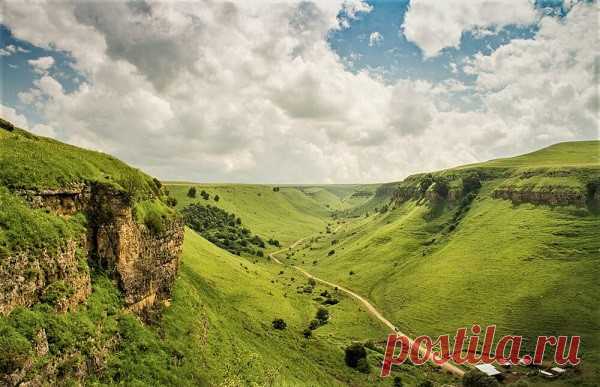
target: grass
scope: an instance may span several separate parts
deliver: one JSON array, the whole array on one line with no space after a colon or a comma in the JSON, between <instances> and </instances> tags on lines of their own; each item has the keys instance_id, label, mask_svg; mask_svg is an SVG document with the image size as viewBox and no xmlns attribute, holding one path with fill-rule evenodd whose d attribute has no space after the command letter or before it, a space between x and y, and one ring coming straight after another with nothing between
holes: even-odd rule
<instances>
[{"instance_id":1,"label":"grass","mask_svg":"<svg viewBox=\"0 0 600 387\"><path fill-rule=\"evenodd\" d=\"M63 188L86 182L99 182L112 185L125 190L136 190L140 195L144 196L157 191L156 183L150 177L109 155L82 149L47 138L35 136L25 131L18 129L13 132L1 131L3 135L0 139L0 184L12 188L37 189L50 189Z\"/></svg>"},{"instance_id":2,"label":"grass","mask_svg":"<svg viewBox=\"0 0 600 387\"><path fill-rule=\"evenodd\" d=\"M178 200L177 208L181 209L192 203L209 204L217 206L241 218L244 225L266 240L273 238L277 239L284 244L288 244L308 234L324 230L331 212L323 205L294 187L281 187L279 192L274 192L271 186L259 185L211 184L178 183L177 185L166 183L166 188L170 191L170 195ZM199 195L195 198L188 198L187 193L191 186L196 186L198 192L204 190L209 194L211 199L203 200ZM216 203L212 198L219 194L220 200Z\"/></svg>"},{"instance_id":3,"label":"grass","mask_svg":"<svg viewBox=\"0 0 600 387\"><path fill-rule=\"evenodd\" d=\"M31 209L24 200L10 194L6 188L0 186L0 260L16 252L39 252L43 250L54 252L64 246L68 240L77 240L85 234L85 217L79 216L66 219L48 213L42 209Z\"/></svg>"},{"instance_id":4,"label":"grass","mask_svg":"<svg viewBox=\"0 0 600 387\"><path fill-rule=\"evenodd\" d=\"M496 324L500 334L520 334L528 338L529 348L537 335L582 335L583 373L568 381L555 381L554 385L590 382L599 378L600 340L598 333L599 310L600 242L596 235L600 227L600 215L585 208L560 207L526 204L516 206L508 201L493 199L490 194L501 185L536 190L584 190L579 175L511 177L507 177L485 181L478 196L455 224L458 206L445 203L432 207L425 202L407 201L390 212L356 220L335 235L325 235L320 240L305 244L296 255L305 255L303 266L314 274L342 284L365 295L405 332L415 335L422 334L436 335L454 332L457 328L474 324ZM533 163L543 164L561 157L567 166L593 159L591 154L574 156L569 150L580 147L561 144L550 148L549 155L539 152L532 155ZM523 158L512 164L506 159L503 164L523 168ZM333 239L338 240L334 255L328 256ZM583 150L595 150L597 142L584 144ZM591 170L598 166L584 163ZM545 383L534 378L533 383Z\"/></svg>"}]
</instances>

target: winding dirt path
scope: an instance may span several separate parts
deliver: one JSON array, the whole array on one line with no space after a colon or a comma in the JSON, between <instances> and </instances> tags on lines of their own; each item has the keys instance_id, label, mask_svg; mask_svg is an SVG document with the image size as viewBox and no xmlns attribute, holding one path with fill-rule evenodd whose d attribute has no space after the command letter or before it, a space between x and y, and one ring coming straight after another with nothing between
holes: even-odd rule
<instances>
[{"instance_id":1,"label":"winding dirt path","mask_svg":"<svg viewBox=\"0 0 600 387\"><path fill-rule=\"evenodd\" d=\"M304 275L305 277L314 279L316 281L337 289L347 294L361 302L366 307L368 312L375 317L390 329L394 333L399 336L403 336L407 338L411 347L415 341L405 334L401 332L372 305L368 300L356 293L335 283L327 281L313 275L304 269L294 265L292 267ZM296 241L290 246L271 253L268 255L276 264L285 265L275 256L295 247L309 237L305 237ZM443 370L447 371L459 377L464 376L464 371L458 367L450 363L445 363L440 366ZM425 355L426 351L425 347L420 347L419 351L421 355ZM337 232L341 226L340 224L333 232Z\"/></svg>"}]
</instances>

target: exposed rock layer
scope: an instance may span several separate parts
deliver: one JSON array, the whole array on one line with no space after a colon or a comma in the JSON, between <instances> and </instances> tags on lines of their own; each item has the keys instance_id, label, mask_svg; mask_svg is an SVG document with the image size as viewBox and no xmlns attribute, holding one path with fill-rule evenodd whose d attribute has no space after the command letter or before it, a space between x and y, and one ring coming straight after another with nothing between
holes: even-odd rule
<instances>
[{"instance_id":1,"label":"exposed rock layer","mask_svg":"<svg viewBox=\"0 0 600 387\"><path fill-rule=\"evenodd\" d=\"M27 200L33 208L46 208L61 216L70 216L83 211L89 220L87 235L78 240L69 240L59 252L19 253L0 259L0 313L6 314L17 306L30 306L43 298L49 285L62 280L69 290L55 303L58 310L64 311L85 300L91 291L90 277L85 260L102 267L113 274L114 278L119 282L126 304L135 311L142 312L168 298L178 269L184 231L182 219L165 219L163 231L156 232L135 221L133 207L126 194L107 185L97 184L72 187L63 190L24 191L15 192Z\"/></svg>"}]
</instances>

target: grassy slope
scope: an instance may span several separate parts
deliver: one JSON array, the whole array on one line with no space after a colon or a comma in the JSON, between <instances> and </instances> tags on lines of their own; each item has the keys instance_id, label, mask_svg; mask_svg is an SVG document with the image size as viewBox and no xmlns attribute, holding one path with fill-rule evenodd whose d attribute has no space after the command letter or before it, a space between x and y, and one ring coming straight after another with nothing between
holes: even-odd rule
<instances>
[{"instance_id":1,"label":"grassy slope","mask_svg":"<svg viewBox=\"0 0 600 387\"><path fill-rule=\"evenodd\" d=\"M18 129L13 132L0 130L0 184L11 188L40 189L47 189L64 188L74 184L86 182L100 182L114 185L118 188L128 189L131 184L142 193L154 192L156 188L151 178L140 171L125 164L112 156L87 150L66 144L47 138L35 136L25 131Z\"/></svg>"},{"instance_id":2,"label":"grassy slope","mask_svg":"<svg viewBox=\"0 0 600 387\"><path fill-rule=\"evenodd\" d=\"M328 307L331 314L329 323L315 330L313 338L308 340L301 336L320 304L312 300L324 287L317 286L313 294L297 293L296 287L307 283L297 272L271 264L255 264L217 248L189 229L186 233L181 274L174 290L172 306L165 313L160 329L164 333L165 341L191 361L182 368L199 369L205 378L216 384L222 382L238 385L249 383L302 386L311 385L329 386L338 385L391 385L391 380L381 380L376 374L382 357L372 352L370 358L374 371L369 375L361 374L346 367L343 362L343 348L353 341L382 340L387 332L383 325L361 310L352 299L339 294L340 304ZM450 380L448 376L432 374L429 368L421 369L405 366L405 381L417 382L427 378L442 381ZM277 331L270 326L274 318L283 318L288 325L285 331ZM283 268L284 274L278 274Z\"/></svg>"},{"instance_id":3,"label":"grassy slope","mask_svg":"<svg viewBox=\"0 0 600 387\"><path fill-rule=\"evenodd\" d=\"M567 142L555 144L545 148L526 154L514 157L508 158L497 159L481 163L467 165L456 168L459 169L478 167L507 167L511 168L520 167L551 167L555 166L562 167L598 167L600 164L600 141L579 141L575 142Z\"/></svg>"},{"instance_id":4,"label":"grassy slope","mask_svg":"<svg viewBox=\"0 0 600 387\"><path fill-rule=\"evenodd\" d=\"M186 184L177 185L167 184L167 188L178 201L178 208L182 208L188 204L194 202L209 203L220 207L241 217L243 224L249 227L253 232L267 239L273 237L280 240L284 244L288 244L302 237L325 229L330 211L323 205L294 187L281 187L279 192L274 192L271 186L257 185L211 184ZM198 194L196 199L187 197L188 190L192 185L197 187ZM200 196L201 189L207 191L212 198L208 201L204 201ZM217 203L213 199L215 195L219 195L220 199Z\"/></svg>"},{"instance_id":5,"label":"grassy slope","mask_svg":"<svg viewBox=\"0 0 600 387\"><path fill-rule=\"evenodd\" d=\"M600 226L600 217L584 209L527 205L514 206L508 201L492 199L489 194L496 187L506 183L502 178L485 183L467 215L452 233L443 228L450 222L455 209L449 208L439 211L432 220L429 207L410 201L389 213L360 219L349 229L331 237L339 240L335 255L328 257L327 253L331 248L329 239L314 243L311 250L306 248L307 262L318 261L318 265L304 265L315 274L340 282L366 295L406 332L436 334L447 333L474 323L497 324L501 333L520 334L531 337L541 334L583 335L585 380L599 380L598 367L594 364L600 357L600 340L598 336L600 277L600 240L596 237ZM568 166L583 164L590 168L598 166L586 160L595 160L598 142L584 144L562 144L548 148L550 153L534 152L530 158L522 157L512 164L519 167L538 167L553 162L556 168L560 162ZM507 159L502 165L511 165ZM572 149L582 150L573 154Z\"/></svg>"}]
</instances>

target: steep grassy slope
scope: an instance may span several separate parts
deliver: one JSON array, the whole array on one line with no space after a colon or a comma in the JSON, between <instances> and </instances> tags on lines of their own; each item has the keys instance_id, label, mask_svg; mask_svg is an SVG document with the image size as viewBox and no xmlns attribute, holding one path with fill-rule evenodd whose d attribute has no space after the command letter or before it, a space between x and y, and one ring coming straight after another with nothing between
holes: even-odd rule
<instances>
[{"instance_id":1,"label":"steep grassy slope","mask_svg":"<svg viewBox=\"0 0 600 387\"><path fill-rule=\"evenodd\" d=\"M496 324L501 334L522 334L531 341L537 335L583 335L583 374L563 383L591 383L600 379L597 363L600 358L599 313L600 275L600 216L592 206L561 204L529 203L526 194L521 204L496 198L493 192L504 187L517 190L530 180L537 180L536 189L547 192L550 200L571 191L585 196L600 176L600 165L589 161L598 160L598 141L581 144L559 144L514 161L502 160L502 173L489 172L474 200L469 202L423 194L420 199L399 200L392 211L357 220L339 233L304 246L305 267L315 274L341 283L367 296L404 331L414 334L440 334L454 332L457 328L474 324ZM476 167L485 176L488 163ZM439 176L451 176L456 170L439 172ZM553 163L552 170L538 168ZM327 254L335 248L335 255Z\"/></svg>"},{"instance_id":2,"label":"steep grassy slope","mask_svg":"<svg viewBox=\"0 0 600 387\"><path fill-rule=\"evenodd\" d=\"M265 239L275 238L284 244L290 243L308 234L324 230L330 215L330 210L295 187L281 187L278 192L273 191L273 187L262 185L208 184L179 183L174 184L166 183L171 196L178 200L177 208L184 208L187 204L196 202L207 203L218 206L242 219L243 224L248 226L252 231ZM197 187L197 198L188 198L187 193L191 186ZM203 189L211 196L208 201L203 200L199 194ZM219 202L214 201L214 195L219 195Z\"/></svg>"},{"instance_id":3,"label":"steep grassy slope","mask_svg":"<svg viewBox=\"0 0 600 387\"><path fill-rule=\"evenodd\" d=\"M514 157L497 159L481 163L466 165L456 168L461 169L477 167L497 167L504 168L527 167L597 167L600 163L600 142L596 141L579 141L577 142L568 142L555 144L545 148L526 154Z\"/></svg>"}]
</instances>

